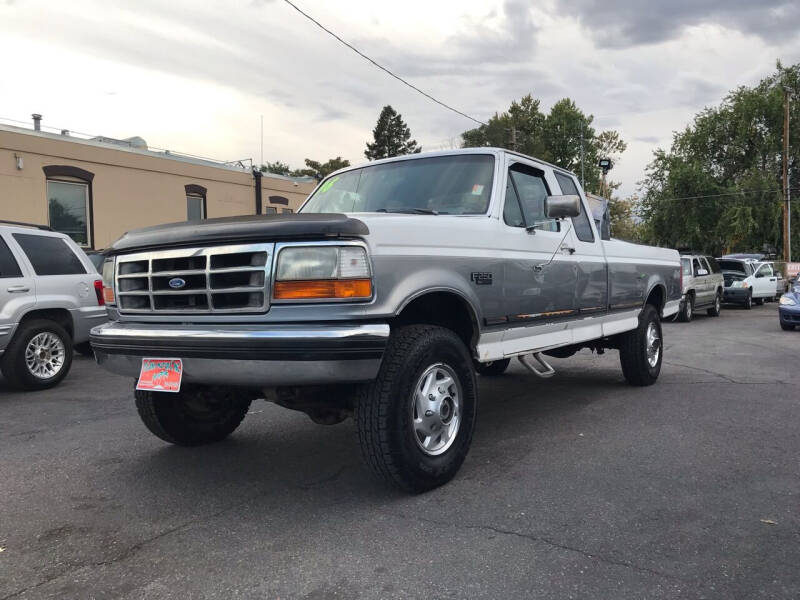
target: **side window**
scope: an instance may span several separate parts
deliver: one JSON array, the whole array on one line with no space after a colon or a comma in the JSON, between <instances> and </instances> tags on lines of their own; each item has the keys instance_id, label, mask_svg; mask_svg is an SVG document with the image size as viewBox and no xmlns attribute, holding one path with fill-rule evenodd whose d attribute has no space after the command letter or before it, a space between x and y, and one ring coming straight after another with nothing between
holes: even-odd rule
<instances>
[{"instance_id":1,"label":"side window","mask_svg":"<svg viewBox=\"0 0 800 600\"><path fill-rule=\"evenodd\" d=\"M503 214L505 223L510 226L515 227L524 227L525 223L522 217L522 213L520 207L519 200L515 191L513 183L509 174L507 182L504 207Z\"/></svg>"},{"instance_id":2,"label":"side window","mask_svg":"<svg viewBox=\"0 0 800 600\"><path fill-rule=\"evenodd\" d=\"M719 264L715 258L711 257L706 257L706 259L711 268L711 272L716 273L721 273L721 268Z\"/></svg>"},{"instance_id":3,"label":"side window","mask_svg":"<svg viewBox=\"0 0 800 600\"><path fill-rule=\"evenodd\" d=\"M0 236L0 279L5 278L10 278L21 277L22 275L20 268L5 241Z\"/></svg>"},{"instance_id":4,"label":"side window","mask_svg":"<svg viewBox=\"0 0 800 600\"><path fill-rule=\"evenodd\" d=\"M701 257L700 259L701 267L702 268L704 269L710 274L712 271L705 257Z\"/></svg>"},{"instance_id":5,"label":"side window","mask_svg":"<svg viewBox=\"0 0 800 600\"><path fill-rule=\"evenodd\" d=\"M772 269L769 264L765 264L760 267L758 271L758 275L765 277L769 277L773 276L773 272Z\"/></svg>"},{"instance_id":6,"label":"side window","mask_svg":"<svg viewBox=\"0 0 800 600\"><path fill-rule=\"evenodd\" d=\"M581 207L581 214L572 218L572 225L579 240L586 242L594 242L594 235L591 226L589 216L582 204ZM576 195L580 196L577 186L571 177L556 171L555 176L564 195Z\"/></svg>"},{"instance_id":7,"label":"side window","mask_svg":"<svg viewBox=\"0 0 800 600\"><path fill-rule=\"evenodd\" d=\"M35 273L40 276L52 275L85 274L86 270L81 262L70 247L61 238L55 237L31 234L13 234L14 238L25 253L34 269Z\"/></svg>"},{"instance_id":8,"label":"side window","mask_svg":"<svg viewBox=\"0 0 800 600\"><path fill-rule=\"evenodd\" d=\"M509 171L509 176L515 191L518 196L524 222L526 226L547 231L558 231L558 224L556 220L547 218L544 211L545 201L549 193L542 174L537 170L521 164L516 164Z\"/></svg>"},{"instance_id":9,"label":"side window","mask_svg":"<svg viewBox=\"0 0 800 600\"><path fill-rule=\"evenodd\" d=\"M702 268L698 259L693 257L692 261L692 265L695 276L699 275L698 274L699 269Z\"/></svg>"},{"instance_id":10,"label":"side window","mask_svg":"<svg viewBox=\"0 0 800 600\"><path fill-rule=\"evenodd\" d=\"M682 273L684 277L689 277L692 275L691 264L689 258L681 258L682 269Z\"/></svg>"}]
</instances>

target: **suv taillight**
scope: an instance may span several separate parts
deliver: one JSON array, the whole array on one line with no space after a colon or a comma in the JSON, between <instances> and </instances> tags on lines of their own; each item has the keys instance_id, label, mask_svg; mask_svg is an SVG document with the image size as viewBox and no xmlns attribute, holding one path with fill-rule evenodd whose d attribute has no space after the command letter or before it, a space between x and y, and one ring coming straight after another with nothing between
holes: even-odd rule
<instances>
[{"instance_id":1,"label":"suv taillight","mask_svg":"<svg viewBox=\"0 0 800 600\"><path fill-rule=\"evenodd\" d=\"M103 292L103 283L101 279L94 280L94 287L97 299L98 305L102 307L105 303Z\"/></svg>"}]
</instances>

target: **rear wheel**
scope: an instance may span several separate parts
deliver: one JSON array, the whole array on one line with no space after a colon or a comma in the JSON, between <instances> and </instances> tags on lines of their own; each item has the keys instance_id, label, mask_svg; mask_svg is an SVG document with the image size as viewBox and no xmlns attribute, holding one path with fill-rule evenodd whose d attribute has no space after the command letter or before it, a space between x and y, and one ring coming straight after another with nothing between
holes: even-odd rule
<instances>
[{"instance_id":1,"label":"rear wheel","mask_svg":"<svg viewBox=\"0 0 800 600\"><path fill-rule=\"evenodd\" d=\"M482 376L498 376L503 375L510 363L510 359L507 358L483 363L477 361L473 361L476 372Z\"/></svg>"},{"instance_id":2,"label":"rear wheel","mask_svg":"<svg viewBox=\"0 0 800 600\"><path fill-rule=\"evenodd\" d=\"M652 385L658 378L663 358L662 332L658 312L654 306L647 304L641 312L637 329L621 334L619 348L621 365L624 377L631 385L642 386Z\"/></svg>"},{"instance_id":3,"label":"rear wheel","mask_svg":"<svg viewBox=\"0 0 800 600\"><path fill-rule=\"evenodd\" d=\"M721 294L717 293L715 297L714 305L706 311L709 316L717 317L720 315L721 309L721 305L722 301Z\"/></svg>"},{"instance_id":4,"label":"rear wheel","mask_svg":"<svg viewBox=\"0 0 800 600\"><path fill-rule=\"evenodd\" d=\"M691 294L687 294L679 315L679 320L682 322L689 322L692 320L694 307L694 295L690 293Z\"/></svg>"},{"instance_id":5,"label":"rear wheel","mask_svg":"<svg viewBox=\"0 0 800 600\"><path fill-rule=\"evenodd\" d=\"M38 390L50 388L58 384L69 372L72 360L72 342L68 333L58 324L52 321L40 319L26 322L21 325L5 352L0 363L3 374L12 387L25 390Z\"/></svg>"},{"instance_id":6,"label":"rear wheel","mask_svg":"<svg viewBox=\"0 0 800 600\"><path fill-rule=\"evenodd\" d=\"M252 398L234 390L187 386L178 393L155 392L135 390L136 407L140 417L149 430L155 435L166 442L186 446L196 446L220 441L232 433L239 425L248 411Z\"/></svg>"},{"instance_id":7,"label":"rear wheel","mask_svg":"<svg viewBox=\"0 0 800 600\"><path fill-rule=\"evenodd\" d=\"M373 472L384 481L411 492L422 492L444 484L456 474L465 459L471 443L477 408L477 389L473 361L461 339L452 330L430 325L410 325L393 330L377 379L360 387L355 404L354 413L362 456Z\"/></svg>"}]
</instances>

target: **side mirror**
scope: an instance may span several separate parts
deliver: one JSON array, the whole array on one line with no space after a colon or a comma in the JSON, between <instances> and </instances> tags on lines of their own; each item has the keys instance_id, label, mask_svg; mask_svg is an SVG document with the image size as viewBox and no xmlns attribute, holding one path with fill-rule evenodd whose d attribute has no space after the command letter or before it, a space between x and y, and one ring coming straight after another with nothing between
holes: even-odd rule
<instances>
[{"instance_id":1,"label":"side mirror","mask_svg":"<svg viewBox=\"0 0 800 600\"><path fill-rule=\"evenodd\" d=\"M697 272L697 276L706 276L709 274L707 270L702 268L699 268Z\"/></svg>"},{"instance_id":2,"label":"side mirror","mask_svg":"<svg viewBox=\"0 0 800 600\"><path fill-rule=\"evenodd\" d=\"M545 199L545 214L548 218L555 219L562 219L575 217L581 214L581 203L579 195L555 195L549 196Z\"/></svg>"}]
</instances>

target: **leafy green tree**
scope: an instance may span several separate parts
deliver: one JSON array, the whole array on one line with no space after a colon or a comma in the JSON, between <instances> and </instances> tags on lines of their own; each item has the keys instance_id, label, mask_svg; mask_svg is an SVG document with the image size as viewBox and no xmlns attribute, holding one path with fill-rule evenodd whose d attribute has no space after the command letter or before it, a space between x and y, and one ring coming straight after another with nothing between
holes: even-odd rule
<instances>
[{"instance_id":1,"label":"leafy green tree","mask_svg":"<svg viewBox=\"0 0 800 600\"><path fill-rule=\"evenodd\" d=\"M597 165L600 155L616 159L627 147L617 131L604 131L598 134L592 126L593 117L582 112L571 99L565 98L555 103L547 114L542 113L539 100L529 94L517 101L513 101L507 112L494 114L487 123L462 134L463 147L474 147L491 146L512 149L547 161L581 175L581 146L583 146L583 172L587 191L600 193L601 173Z\"/></svg>"},{"instance_id":2,"label":"leafy green tree","mask_svg":"<svg viewBox=\"0 0 800 600\"><path fill-rule=\"evenodd\" d=\"M350 161L339 156L322 163L309 159L305 159L306 168L291 172L293 176L308 176L313 177L319 181L331 173L340 169L350 166Z\"/></svg>"},{"instance_id":3,"label":"leafy green tree","mask_svg":"<svg viewBox=\"0 0 800 600\"><path fill-rule=\"evenodd\" d=\"M382 109L373 132L373 143L367 142L366 149L364 153L367 159L372 160L410 154L419 153L422 149L411 136L409 128L403 120L401 115L394 110L391 106L387 105Z\"/></svg>"},{"instance_id":4,"label":"leafy green tree","mask_svg":"<svg viewBox=\"0 0 800 600\"><path fill-rule=\"evenodd\" d=\"M278 160L274 162L267 162L260 167L260 171L270 173L287 176L291 175L291 169L289 165Z\"/></svg>"},{"instance_id":5,"label":"leafy green tree","mask_svg":"<svg viewBox=\"0 0 800 600\"><path fill-rule=\"evenodd\" d=\"M612 237L633 242L637 242L641 240L641 227L636 217L637 198L635 196L628 198L611 198L608 204Z\"/></svg>"},{"instance_id":6,"label":"leafy green tree","mask_svg":"<svg viewBox=\"0 0 800 600\"><path fill-rule=\"evenodd\" d=\"M718 106L707 108L697 114L690 125L675 134L669 150L657 149L641 184L641 212L645 241L676 247L685 247L716 254L740 251L761 251L766 245L782 249L782 187L781 170L783 131L783 88L788 87L796 98L800 88L800 64L785 68L779 62L776 71L753 87L739 87L729 92ZM790 119L790 171L797 173L800 160L800 108L794 102ZM794 234L793 255L797 257L800 243Z\"/></svg>"}]
</instances>

